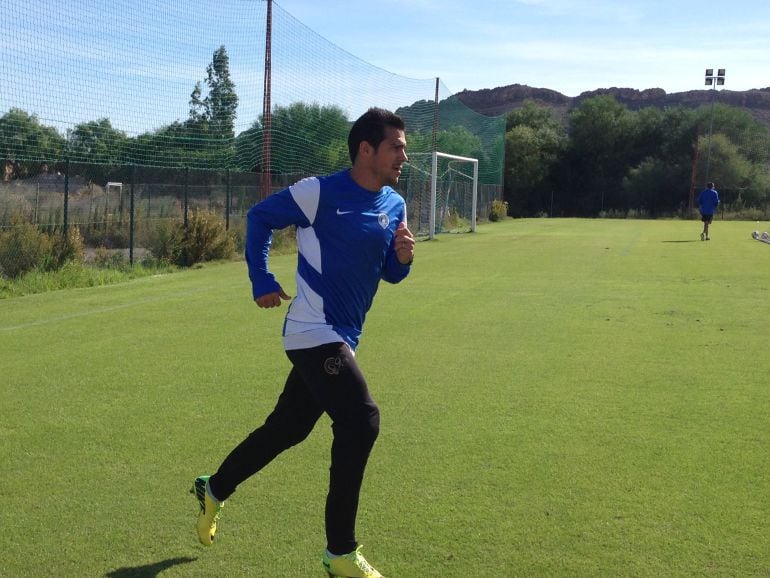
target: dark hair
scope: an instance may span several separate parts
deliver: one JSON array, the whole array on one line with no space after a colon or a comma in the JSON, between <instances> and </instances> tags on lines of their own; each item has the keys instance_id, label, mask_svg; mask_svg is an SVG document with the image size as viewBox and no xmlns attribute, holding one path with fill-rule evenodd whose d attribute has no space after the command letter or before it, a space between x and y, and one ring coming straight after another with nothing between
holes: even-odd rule
<instances>
[{"instance_id":1,"label":"dark hair","mask_svg":"<svg viewBox=\"0 0 770 578\"><path fill-rule=\"evenodd\" d=\"M713 182L708 182L707 184L707 188L712 189L716 186L715 185Z\"/></svg>"},{"instance_id":2,"label":"dark hair","mask_svg":"<svg viewBox=\"0 0 770 578\"><path fill-rule=\"evenodd\" d=\"M402 118L388 110L372 107L365 113L355 121L348 135L348 146L351 162L354 163L358 152L360 143L364 141L368 143L376 150L385 137L385 127L389 126L399 130L404 130L405 126Z\"/></svg>"}]
</instances>

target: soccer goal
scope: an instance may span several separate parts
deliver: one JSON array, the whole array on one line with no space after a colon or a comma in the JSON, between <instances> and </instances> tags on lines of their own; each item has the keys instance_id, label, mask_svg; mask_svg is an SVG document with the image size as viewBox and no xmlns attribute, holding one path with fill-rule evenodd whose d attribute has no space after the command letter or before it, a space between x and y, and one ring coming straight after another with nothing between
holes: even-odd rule
<instances>
[{"instance_id":1,"label":"soccer goal","mask_svg":"<svg viewBox=\"0 0 770 578\"><path fill-rule=\"evenodd\" d=\"M478 193L478 159L441 152L431 153L410 153L405 183L407 206L410 228L420 234L427 234L432 240L439 232L464 232L476 230Z\"/></svg>"}]
</instances>

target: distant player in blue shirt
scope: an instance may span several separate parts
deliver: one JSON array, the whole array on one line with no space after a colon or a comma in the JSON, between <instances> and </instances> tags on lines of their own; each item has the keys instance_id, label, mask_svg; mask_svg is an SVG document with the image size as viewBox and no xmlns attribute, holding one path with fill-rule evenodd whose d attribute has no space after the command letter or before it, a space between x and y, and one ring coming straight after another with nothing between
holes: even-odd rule
<instances>
[{"instance_id":1,"label":"distant player in blue shirt","mask_svg":"<svg viewBox=\"0 0 770 578\"><path fill-rule=\"evenodd\" d=\"M713 220L713 217L720 202L718 193L713 182L708 182L705 189L699 195L697 200L703 224L703 230L700 236L701 240L710 240L709 233L709 227Z\"/></svg>"},{"instance_id":2,"label":"distant player in blue shirt","mask_svg":"<svg viewBox=\"0 0 770 578\"><path fill-rule=\"evenodd\" d=\"M397 284L409 274L414 252L414 239L407 225L405 201L394 189L407 158L403 119L390 112L373 107L354 123L347 140L353 168L328 176L305 179L255 205L248 213L246 255L254 300L260 308L274 308L290 298L268 268L268 256L273 230L297 226L298 261L296 274L297 294L288 308L283 327L283 344L292 367L276 406L268 418L225 458L215 475L197 477L193 486L201 507L197 525L199 540L207 546L213 542L222 505L242 482L260 470L283 451L305 440L324 411L331 417L333 434L329 489L325 512L327 546L321 561L329 576L382 577L362 556L354 531L360 491L367 461L379 431L379 410L354 357L365 319L381 280Z\"/></svg>"}]
</instances>

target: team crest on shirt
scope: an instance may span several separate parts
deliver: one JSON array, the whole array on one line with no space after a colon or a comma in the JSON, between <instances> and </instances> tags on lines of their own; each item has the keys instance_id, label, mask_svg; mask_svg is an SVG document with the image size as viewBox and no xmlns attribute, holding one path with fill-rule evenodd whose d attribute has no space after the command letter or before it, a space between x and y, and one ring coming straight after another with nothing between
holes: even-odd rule
<instances>
[{"instance_id":1,"label":"team crest on shirt","mask_svg":"<svg viewBox=\"0 0 770 578\"><path fill-rule=\"evenodd\" d=\"M378 217L378 221L380 225L385 230L388 226L390 221L388 215L385 213L380 213Z\"/></svg>"}]
</instances>

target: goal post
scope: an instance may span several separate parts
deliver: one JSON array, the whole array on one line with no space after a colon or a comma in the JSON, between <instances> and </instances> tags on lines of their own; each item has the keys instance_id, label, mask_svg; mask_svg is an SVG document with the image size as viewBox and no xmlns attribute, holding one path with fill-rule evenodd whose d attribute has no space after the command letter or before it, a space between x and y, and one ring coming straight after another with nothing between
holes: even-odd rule
<instances>
[{"instance_id":1,"label":"goal post","mask_svg":"<svg viewBox=\"0 0 770 578\"><path fill-rule=\"evenodd\" d=\"M430 215L429 226L429 238L434 239L436 232L437 195L438 185L438 161L439 157L445 159L472 163L473 168L472 185L472 203L470 219L470 225L472 233L476 231L476 220L478 192L478 159L461 156L435 151L432 154Z\"/></svg>"},{"instance_id":2,"label":"goal post","mask_svg":"<svg viewBox=\"0 0 770 578\"><path fill-rule=\"evenodd\" d=\"M420 235L426 235L433 239L436 234L444 232L472 232L476 230L480 191L479 182L479 159L438 151L436 152L410 153L399 183L399 188L406 200L411 230Z\"/></svg>"}]
</instances>

